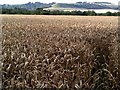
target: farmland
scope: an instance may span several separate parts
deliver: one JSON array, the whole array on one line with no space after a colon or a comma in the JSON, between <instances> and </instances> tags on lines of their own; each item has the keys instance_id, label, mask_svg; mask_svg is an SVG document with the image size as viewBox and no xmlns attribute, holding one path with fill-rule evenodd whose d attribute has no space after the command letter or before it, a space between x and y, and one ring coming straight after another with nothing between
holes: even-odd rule
<instances>
[{"instance_id":1,"label":"farmland","mask_svg":"<svg viewBox=\"0 0 120 90\"><path fill-rule=\"evenodd\" d=\"M1 15L2 19L2 38L3 36L2 45L2 53L4 57L3 60L2 75L3 81L3 88L7 89L10 88L16 89L14 88L61 88L65 89L67 88L74 89L74 88L78 89L82 88L82 89L86 88L90 89L91 88L95 89L112 90L119 88L120 78L118 66L118 44L117 40L118 38L117 33L118 23L117 17L89 16L46 16L32 15L28 16L22 15Z\"/></svg>"}]
</instances>

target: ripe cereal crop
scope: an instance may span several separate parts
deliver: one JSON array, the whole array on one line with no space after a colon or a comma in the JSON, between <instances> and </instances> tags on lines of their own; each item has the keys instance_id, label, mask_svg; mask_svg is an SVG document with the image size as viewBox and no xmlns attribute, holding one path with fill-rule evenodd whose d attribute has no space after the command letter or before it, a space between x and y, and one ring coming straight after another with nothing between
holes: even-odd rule
<instances>
[{"instance_id":1,"label":"ripe cereal crop","mask_svg":"<svg viewBox=\"0 0 120 90\"><path fill-rule=\"evenodd\" d=\"M120 89L120 78L118 66L119 66L118 55L118 40L117 29L118 27L117 22L117 17L93 16L38 16L33 15L29 16L21 15L2 15L2 38L3 36L2 43L2 53L3 57L2 60L3 64L2 69L2 87L5 89L13 88L11 89L22 88L45 88L68 89L85 89L102 90L100 89L107 90L116 90Z\"/></svg>"}]
</instances>

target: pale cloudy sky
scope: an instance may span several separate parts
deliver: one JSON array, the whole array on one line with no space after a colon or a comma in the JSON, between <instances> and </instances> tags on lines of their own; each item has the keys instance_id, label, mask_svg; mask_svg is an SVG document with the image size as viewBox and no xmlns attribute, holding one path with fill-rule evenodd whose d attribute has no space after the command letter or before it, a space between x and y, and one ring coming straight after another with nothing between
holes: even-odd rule
<instances>
[{"instance_id":1,"label":"pale cloudy sky","mask_svg":"<svg viewBox=\"0 0 120 90\"><path fill-rule=\"evenodd\" d=\"M39 2L48 3L52 2L63 3L74 3L80 1L94 2L111 2L115 4L119 4L118 3L120 0L0 0L0 4L23 4L29 2Z\"/></svg>"}]
</instances>

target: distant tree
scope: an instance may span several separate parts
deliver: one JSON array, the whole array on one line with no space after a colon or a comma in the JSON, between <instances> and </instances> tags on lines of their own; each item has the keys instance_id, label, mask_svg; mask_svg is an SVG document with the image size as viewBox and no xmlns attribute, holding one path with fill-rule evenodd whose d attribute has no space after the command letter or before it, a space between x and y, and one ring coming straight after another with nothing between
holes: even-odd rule
<instances>
[{"instance_id":1,"label":"distant tree","mask_svg":"<svg viewBox=\"0 0 120 90\"><path fill-rule=\"evenodd\" d=\"M84 10L83 15L92 16L96 16L98 14L94 11L85 11Z\"/></svg>"},{"instance_id":2,"label":"distant tree","mask_svg":"<svg viewBox=\"0 0 120 90\"><path fill-rule=\"evenodd\" d=\"M97 14L95 11L91 11L89 15L94 16L98 15Z\"/></svg>"},{"instance_id":3,"label":"distant tree","mask_svg":"<svg viewBox=\"0 0 120 90\"><path fill-rule=\"evenodd\" d=\"M43 11L43 8L38 8L35 10Z\"/></svg>"},{"instance_id":4,"label":"distant tree","mask_svg":"<svg viewBox=\"0 0 120 90\"><path fill-rule=\"evenodd\" d=\"M7 9L3 8L2 10L2 14L30 14L35 15L33 14L42 15L77 15L92 16L120 16L120 12L114 13L109 12L103 13L97 13L94 11L83 11L85 12L77 11L66 11L52 10L54 11L43 10L43 8L38 8L35 10L29 10L22 8L16 8L16 7L13 9Z\"/></svg>"},{"instance_id":5,"label":"distant tree","mask_svg":"<svg viewBox=\"0 0 120 90\"><path fill-rule=\"evenodd\" d=\"M106 16L112 16L112 13L110 12L106 12Z\"/></svg>"},{"instance_id":6,"label":"distant tree","mask_svg":"<svg viewBox=\"0 0 120 90\"><path fill-rule=\"evenodd\" d=\"M82 12L80 11L72 11L71 14L74 15L82 15Z\"/></svg>"}]
</instances>

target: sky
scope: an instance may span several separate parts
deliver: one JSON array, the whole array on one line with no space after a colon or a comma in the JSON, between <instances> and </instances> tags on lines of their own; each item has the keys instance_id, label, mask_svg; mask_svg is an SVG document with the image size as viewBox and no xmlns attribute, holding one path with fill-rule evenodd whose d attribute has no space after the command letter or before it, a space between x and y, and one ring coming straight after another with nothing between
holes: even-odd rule
<instances>
[{"instance_id":1,"label":"sky","mask_svg":"<svg viewBox=\"0 0 120 90\"><path fill-rule=\"evenodd\" d=\"M30 2L36 2L49 3L53 2L62 3L73 3L81 1L92 2L111 2L115 4L119 4L118 3L120 0L0 0L0 4L24 4Z\"/></svg>"}]
</instances>

